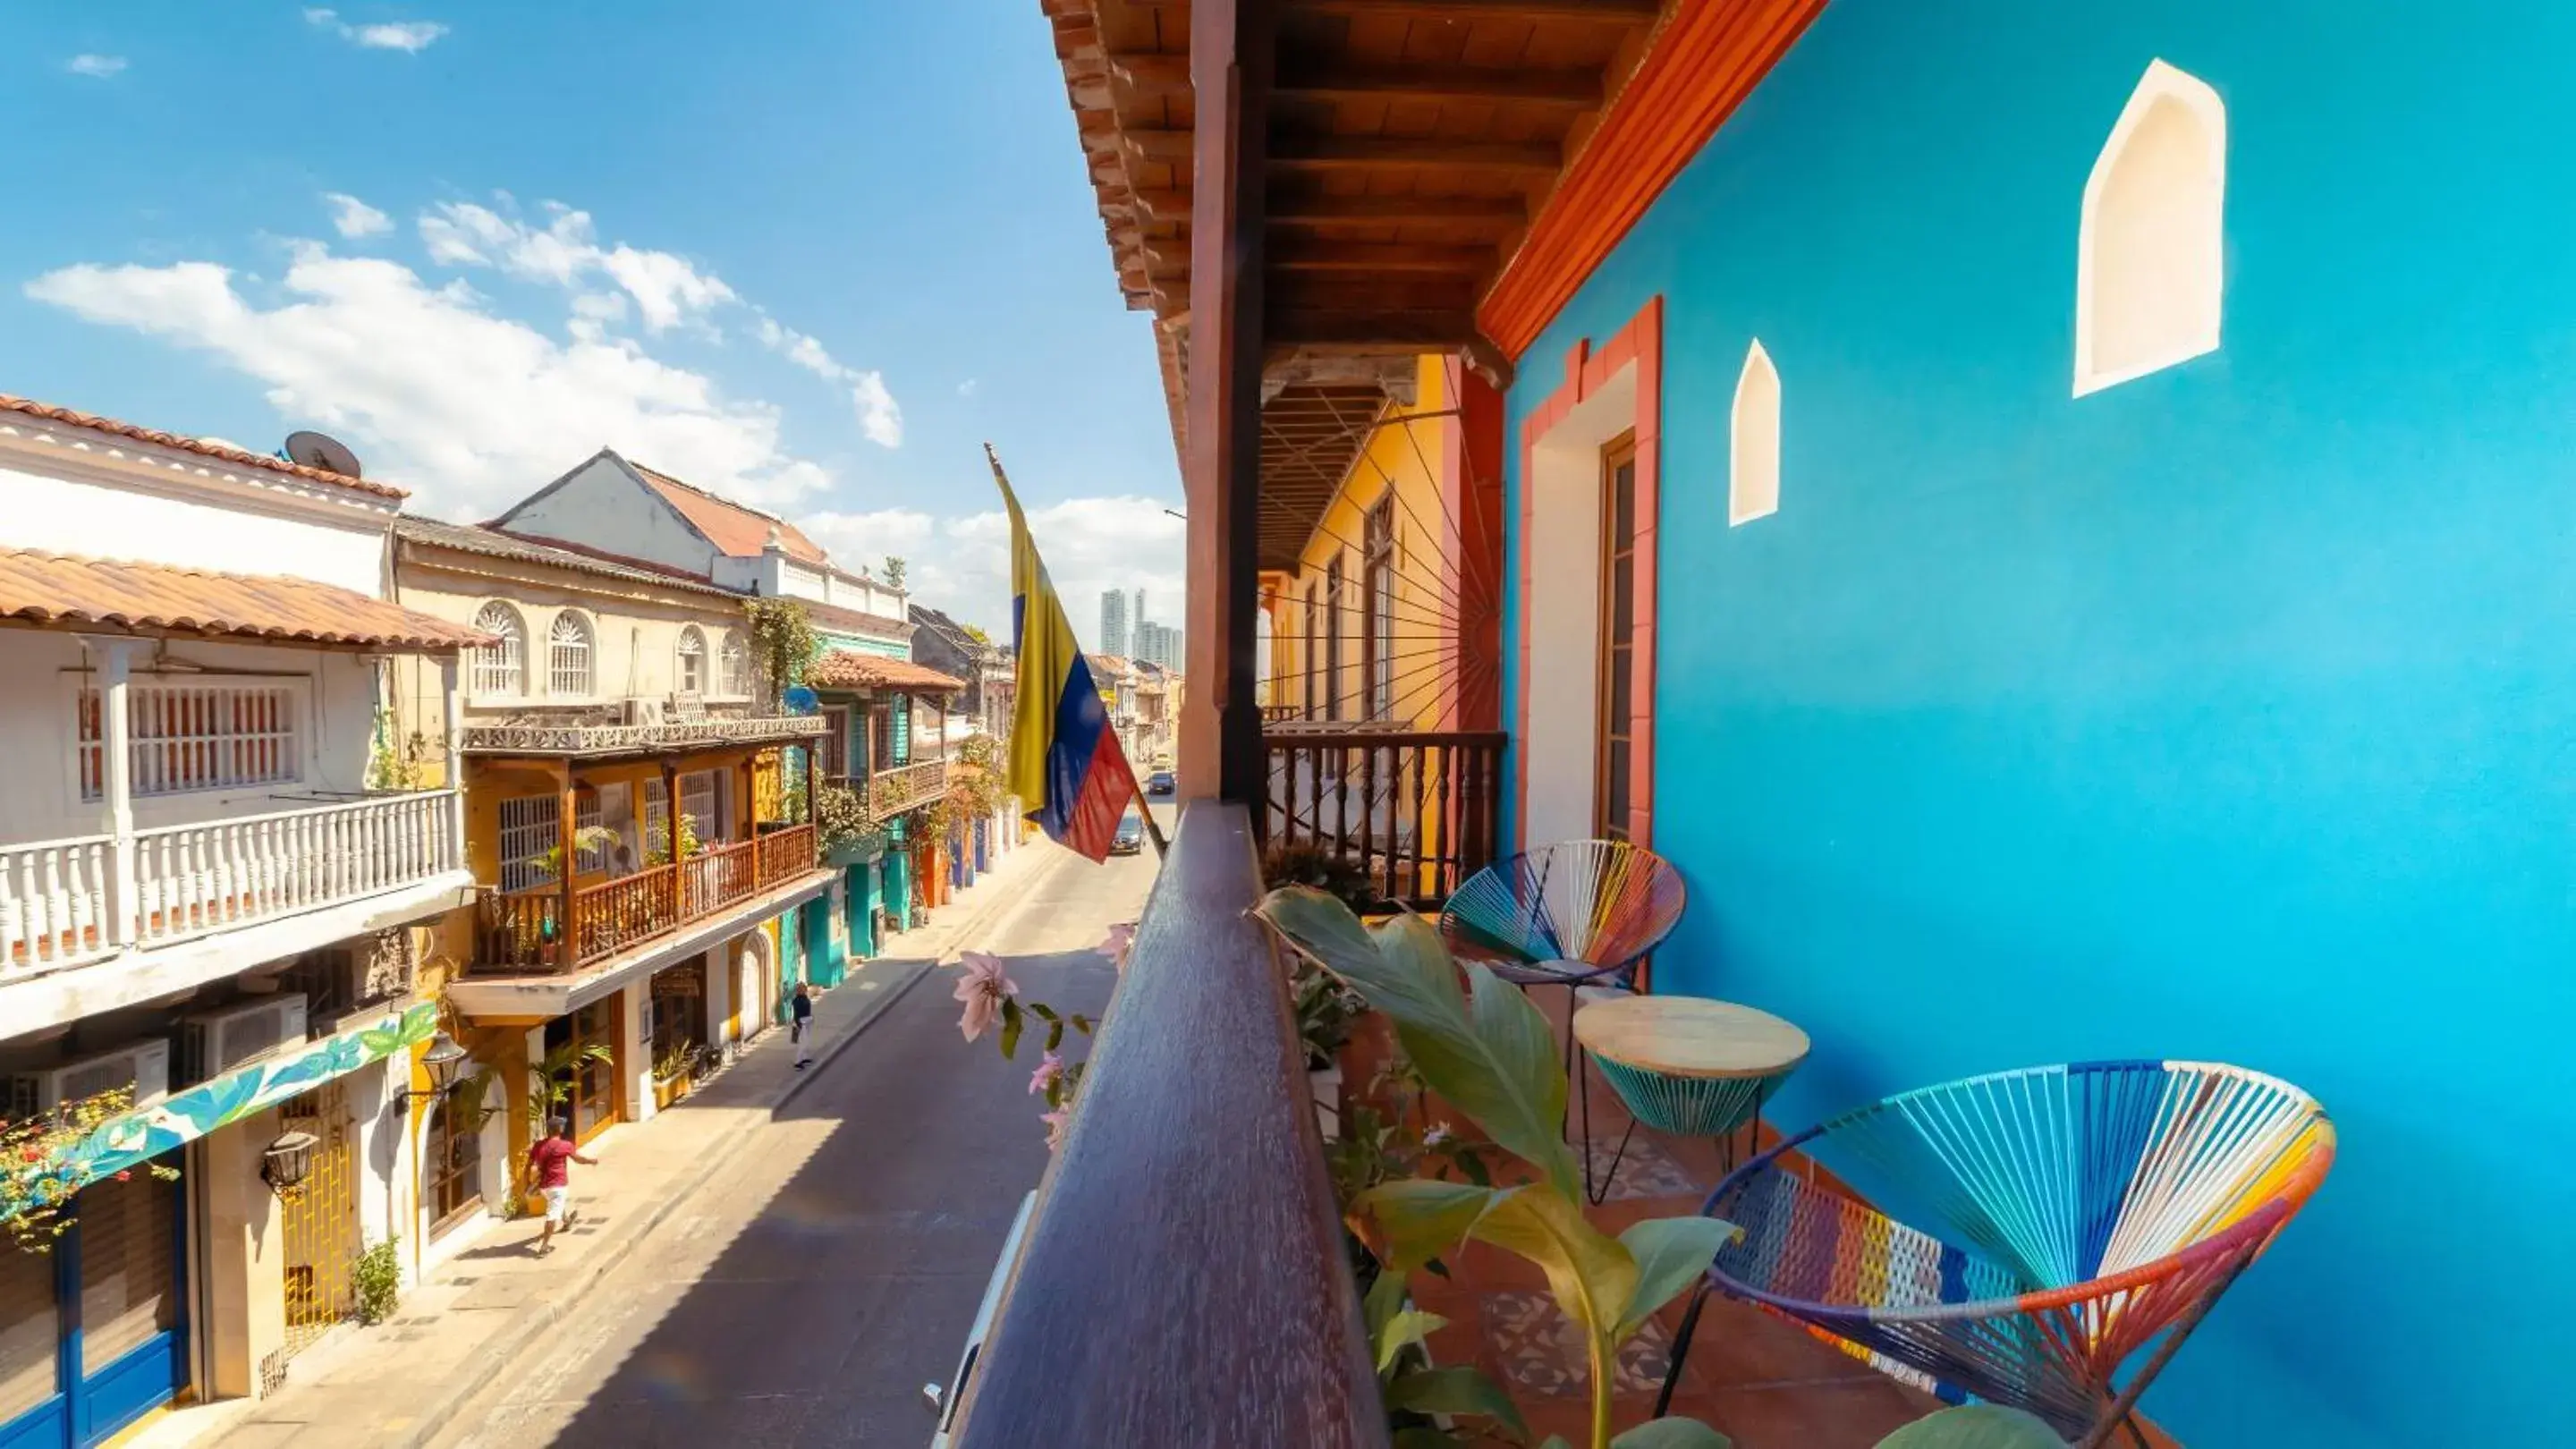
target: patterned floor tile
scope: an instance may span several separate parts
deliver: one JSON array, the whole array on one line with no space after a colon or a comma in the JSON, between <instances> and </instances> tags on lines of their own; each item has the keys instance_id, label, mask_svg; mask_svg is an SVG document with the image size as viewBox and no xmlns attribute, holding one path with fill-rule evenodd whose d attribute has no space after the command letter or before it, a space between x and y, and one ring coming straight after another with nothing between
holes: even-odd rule
<instances>
[{"instance_id":1,"label":"patterned floor tile","mask_svg":"<svg viewBox=\"0 0 2576 1449\"><path fill-rule=\"evenodd\" d=\"M1589 1148L1591 1182L1599 1182L1604 1174L1611 1174L1611 1185L1603 1201L1622 1201L1643 1198L1703 1196L1710 1185L1696 1181L1689 1171L1646 1131L1641 1130L1629 1139L1624 1155L1620 1155L1618 1133L1601 1134L1598 1123ZM1614 1155L1617 1159L1616 1172L1612 1173Z\"/></svg>"},{"instance_id":2,"label":"patterned floor tile","mask_svg":"<svg viewBox=\"0 0 2576 1449\"><path fill-rule=\"evenodd\" d=\"M1484 1296L1480 1310L1485 1337L1507 1384L1520 1391L1548 1397L1584 1397L1588 1395L1588 1360L1583 1333L1546 1292L1496 1292ZM1660 1386L1670 1360L1671 1338L1660 1322L1651 1320L1621 1350L1616 1361L1615 1393L1652 1392Z\"/></svg>"}]
</instances>

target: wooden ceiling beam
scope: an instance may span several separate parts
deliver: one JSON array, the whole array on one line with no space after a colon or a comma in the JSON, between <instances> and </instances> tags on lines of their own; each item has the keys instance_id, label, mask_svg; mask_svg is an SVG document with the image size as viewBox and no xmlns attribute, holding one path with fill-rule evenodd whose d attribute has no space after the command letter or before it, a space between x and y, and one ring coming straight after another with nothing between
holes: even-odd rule
<instances>
[{"instance_id":1,"label":"wooden ceiling beam","mask_svg":"<svg viewBox=\"0 0 2576 1449\"><path fill-rule=\"evenodd\" d=\"M1312 14L1349 15L1384 15L1464 21L1489 19L1586 21L1632 25L1652 22L1659 14L1664 0L1286 0L1286 9Z\"/></svg>"},{"instance_id":2,"label":"wooden ceiling beam","mask_svg":"<svg viewBox=\"0 0 2576 1449\"><path fill-rule=\"evenodd\" d=\"M1462 347L1477 339L1470 310L1362 312L1272 308L1264 332L1265 341L1272 346L1367 350L1404 348L1429 349Z\"/></svg>"},{"instance_id":3,"label":"wooden ceiling beam","mask_svg":"<svg viewBox=\"0 0 2576 1449\"><path fill-rule=\"evenodd\" d=\"M1194 145L1194 131L1183 129L1121 127L1118 133L1119 144L1130 154L1143 161L1185 165L1191 163Z\"/></svg>"},{"instance_id":4,"label":"wooden ceiling beam","mask_svg":"<svg viewBox=\"0 0 2576 1449\"><path fill-rule=\"evenodd\" d=\"M1110 55L1107 59L1112 78L1137 94L1149 96L1187 96L1192 90L1188 56L1184 54L1135 53Z\"/></svg>"},{"instance_id":5,"label":"wooden ceiling beam","mask_svg":"<svg viewBox=\"0 0 2576 1449\"><path fill-rule=\"evenodd\" d=\"M1386 225L1478 222L1524 225L1528 220L1526 203L1519 197L1272 194L1267 213L1274 223L1296 224L1361 223Z\"/></svg>"},{"instance_id":6,"label":"wooden ceiling beam","mask_svg":"<svg viewBox=\"0 0 2576 1449\"><path fill-rule=\"evenodd\" d=\"M1278 93L1329 99L1396 99L1494 101L1563 105L1585 110L1602 103L1602 79L1597 69L1526 69L1452 65L1418 65L1379 67L1324 64L1282 73L1273 84Z\"/></svg>"},{"instance_id":7,"label":"wooden ceiling beam","mask_svg":"<svg viewBox=\"0 0 2576 1449\"><path fill-rule=\"evenodd\" d=\"M1561 147L1555 142L1507 142L1414 138L1292 136L1284 138L1274 137L1268 159L1272 167L1293 170L1428 168L1553 177L1562 166Z\"/></svg>"},{"instance_id":8,"label":"wooden ceiling beam","mask_svg":"<svg viewBox=\"0 0 2576 1449\"><path fill-rule=\"evenodd\" d=\"M1496 249L1489 246L1355 243L1298 239L1274 241L1270 249L1270 265L1275 269L1322 271L1455 273L1480 278L1490 274L1498 260Z\"/></svg>"},{"instance_id":9,"label":"wooden ceiling beam","mask_svg":"<svg viewBox=\"0 0 2576 1449\"><path fill-rule=\"evenodd\" d=\"M1151 189L1132 192L1135 206L1150 220L1158 222L1178 222L1186 226L1190 221L1192 209L1192 193L1186 189Z\"/></svg>"}]
</instances>

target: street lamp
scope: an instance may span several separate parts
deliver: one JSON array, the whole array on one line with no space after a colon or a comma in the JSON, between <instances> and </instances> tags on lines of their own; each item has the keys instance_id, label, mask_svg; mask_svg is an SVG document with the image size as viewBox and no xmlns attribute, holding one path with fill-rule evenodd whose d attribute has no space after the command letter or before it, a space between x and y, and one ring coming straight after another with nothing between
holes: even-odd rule
<instances>
[{"instance_id":1,"label":"street lamp","mask_svg":"<svg viewBox=\"0 0 2576 1449\"><path fill-rule=\"evenodd\" d=\"M422 1099L435 1099L443 1096L452 1089L469 1054L443 1030L435 1034L421 1060L433 1084L428 1091L406 1088L396 1100L406 1114L412 1101Z\"/></svg>"},{"instance_id":2,"label":"street lamp","mask_svg":"<svg viewBox=\"0 0 2576 1449\"><path fill-rule=\"evenodd\" d=\"M288 1132L275 1139L265 1151L261 1174L276 1195L286 1198L300 1188L310 1172L312 1154L320 1139L311 1133L298 1130Z\"/></svg>"}]
</instances>

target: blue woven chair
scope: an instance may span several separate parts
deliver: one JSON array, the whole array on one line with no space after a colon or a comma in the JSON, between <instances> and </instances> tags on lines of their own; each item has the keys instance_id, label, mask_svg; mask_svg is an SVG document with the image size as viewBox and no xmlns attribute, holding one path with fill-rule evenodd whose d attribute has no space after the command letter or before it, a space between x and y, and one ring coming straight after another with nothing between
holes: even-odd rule
<instances>
[{"instance_id":1,"label":"blue woven chair","mask_svg":"<svg viewBox=\"0 0 2576 1449\"><path fill-rule=\"evenodd\" d=\"M2143 1447L2132 1414L2142 1393L2227 1287L2272 1241L2323 1181L2335 1154L2335 1128L2311 1096L2280 1080L2227 1065L2142 1059L2008 1071L1905 1093L1846 1114L1781 1142L1722 1179L1703 1210L1744 1230L1719 1253L1683 1321L1663 1395L1667 1403L1710 1289L1781 1313L1845 1344L1857 1356L1956 1401L1968 1395L2030 1411L2084 1449L2096 1449L2124 1424ZM2146 1363L2123 1383L2113 1380L2125 1360L2152 1345Z\"/></svg>"},{"instance_id":2,"label":"blue woven chair","mask_svg":"<svg viewBox=\"0 0 2576 1449\"><path fill-rule=\"evenodd\" d=\"M1587 1183L1590 1174L1588 1079L1575 1052L1573 1021L1578 991L1589 984L1634 990L1637 966L1672 932L1687 905L1687 890L1678 870L1656 853L1624 841L1586 840L1548 845L1490 865L1462 884L1444 907L1438 929L1453 956L1482 964L1521 987L1562 986L1569 991L1563 1059L1576 1076Z\"/></svg>"}]
</instances>

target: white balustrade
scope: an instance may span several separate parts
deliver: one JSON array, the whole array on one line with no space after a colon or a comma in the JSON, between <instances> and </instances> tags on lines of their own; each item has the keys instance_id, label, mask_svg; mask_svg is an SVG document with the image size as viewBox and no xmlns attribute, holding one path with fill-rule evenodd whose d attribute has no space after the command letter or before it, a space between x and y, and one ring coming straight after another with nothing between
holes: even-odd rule
<instances>
[{"instance_id":1,"label":"white balustrade","mask_svg":"<svg viewBox=\"0 0 2576 1449\"><path fill-rule=\"evenodd\" d=\"M450 790L391 796L295 811L141 831L135 836L138 939L145 945L321 907L406 885L457 868L460 857Z\"/></svg>"},{"instance_id":2,"label":"white balustrade","mask_svg":"<svg viewBox=\"0 0 2576 1449\"><path fill-rule=\"evenodd\" d=\"M141 831L132 836L132 879L116 890L117 841L108 836L0 846L0 972L48 968L97 959L130 942L147 947L214 930L290 915L397 888L459 868L462 858L454 791L431 791ZM120 901L127 915L122 932L110 917Z\"/></svg>"},{"instance_id":3,"label":"white balustrade","mask_svg":"<svg viewBox=\"0 0 2576 1449\"><path fill-rule=\"evenodd\" d=\"M69 964L101 956L116 948L108 923L108 886L113 857L113 839L103 836L27 844L0 845L0 972Z\"/></svg>"}]
</instances>

